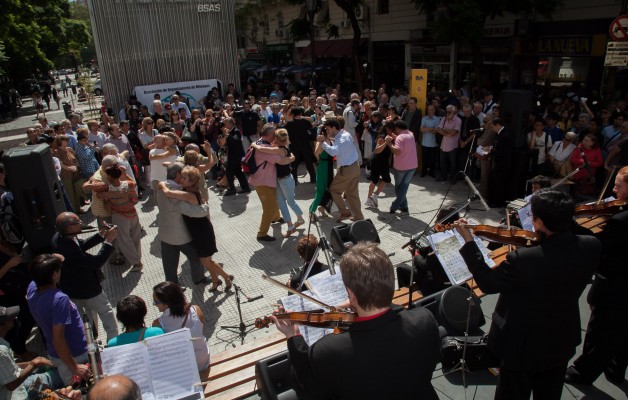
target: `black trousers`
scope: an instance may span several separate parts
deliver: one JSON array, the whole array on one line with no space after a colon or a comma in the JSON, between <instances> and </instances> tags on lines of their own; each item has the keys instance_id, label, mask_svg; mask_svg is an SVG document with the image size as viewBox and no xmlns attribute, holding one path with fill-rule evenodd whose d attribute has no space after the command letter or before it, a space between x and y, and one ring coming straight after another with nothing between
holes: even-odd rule
<instances>
[{"instance_id":1,"label":"black trousers","mask_svg":"<svg viewBox=\"0 0 628 400\"><path fill-rule=\"evenodd\" d=\"M591 306L591 313L584 341L582 355L574 361L574 365L583 380L593 382L600 376L605 369L610 367L613 372L624 376L628 365L628 350L620 341L628 336L628 323L625 316L628 311L628 307L619 301L615 305L599 306ZM625 288L618 288L618 290L625 290Z\"/></svg>"},{"instance_id":2,"label":"black trousers","mask_svg":"<svg viewBox=\"0 0 628 400\"><path fill-rule=\"evenodd\" d=\"M295 157L295 161L291 164L292 168L292 174L296 183L298 183L297 174L299 165L303 162L305 163L310 179L310 182L316 182L316 173L314 165L314 157L313 152L309 143L309 142L304 145L297 146L291 147L291 151Z\"/></svg>"},{"instance_id":3,"label":"black trousers","mask_svg":"<svg viewBox=\"0 0 628 400\"><path fill-rule=\"evenodd\" d=\"M235 190L234 178L238 179L240 186L242 190L248 190L249 188L248 182L243 172L240 164L227 164L226 169L226 173L229 189Z\"/></svg>"},{"instance_id":4,"label":"black trousers","mask_svg":"<svg viewBox=\"0 0 628 400\"><path fill-rule=\"evenodd\" d=\"M456 175L458 171L457 166L458 153L458 149L454 149L448 152L441 151L440 156L441 175L441 179L447 179L453 182Z\"/></svg>"},{"instance_id":5,"label":"black trousers","mask_svg":"<svg viewBox=\"0 0 628 400\"><path fill-rule=\"evenodd\" d=\"M423 175L427 174L429 169L430 176L434 177L436 173L436 167L439 149L438 147L430 147L422 146L422 166L421 170Z\"/></svg>"},{"instance_id":6,"label":"black trousers","mask_svg":"<svg viewBox=\"0 0 628 400\"><path fill-rule=\"evenodd\" d=\"M567 362L562 366L542 371L514 371L501 367L495 394L495 400L529 400L532 393L534 400L560 400L563 388L564 378Z\"/></svg>"}]
</instances>

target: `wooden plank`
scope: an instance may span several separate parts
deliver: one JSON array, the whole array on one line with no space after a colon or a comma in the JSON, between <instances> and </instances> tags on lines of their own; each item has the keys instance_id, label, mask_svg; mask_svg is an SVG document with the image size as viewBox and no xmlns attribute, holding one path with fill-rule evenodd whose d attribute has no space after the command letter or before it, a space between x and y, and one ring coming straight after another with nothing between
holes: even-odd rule
<instances>
[{"instance_id":1,"label":"wooden plank","mask_svg":"<svg viewBox=\"0 0 628 400\"><path fill-rule=\"evenodd\" d=\"M205 397L213 396L213 395L224 392L228 390L248 382L254 381L255 377L254 366L249 366L249 367L236 371L228 375L223 376L209 382L205 388Z\"/></svg>"},{"instance_id":2,"label":"wooden plank","mask_svg":"<svg viewBox=\"0 0 628 400\"><path fill-rule=\"evenodd\" d=\"M223 362L236 358L244 354L252 353L262 348L267 347L286 340L284 335L279 332L276 333L231 349L226 350L215 355L212 355L211 362L212 367Z\"/></svg>"},{"instance_id":3,"label":"wooden plank","mask_svg":"<svg viewBox=\"0 0 628 400\"><path fill-rule=\"evenodd\" d=\"M256 391L256 384L255 380L244 383L233 388L220 393L207 397L212 400L229 400L240 399L252 396Z\"/></svg>"},{"instance_id":4,"label":"wooden plank","mask_svg":"<svg viewBox=\"0 0 628 400\"><path fill-rule=\"evenodd\" d=\"M228 375L236 371L244 369L255 364L259 360L271 356L287 349L287 345L284 337L284 341L278 343L272 346L262 348L255 352L249 353L212 367L209 375L209 379L212 380Z\"/></svg>"}]
</instances>

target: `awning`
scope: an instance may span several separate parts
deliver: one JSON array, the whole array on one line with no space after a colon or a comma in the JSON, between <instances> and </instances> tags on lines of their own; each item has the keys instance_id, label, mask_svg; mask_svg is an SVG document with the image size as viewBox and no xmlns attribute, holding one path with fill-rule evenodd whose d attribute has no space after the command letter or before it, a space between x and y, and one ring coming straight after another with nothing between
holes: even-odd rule
<instances>
[{"instance_id":1,"label":"awning","mask_svg":"<svg viewBox=\"0 0 628 400\"><path fill-rule=\"evenodd\" d=\"M353 40L351 39L340 39L338 40L321 40L314 43L315 47L316 57L351 57L352 52ZM298 51L305 56L310 56L311 46L306 47L298 48ZM367 43L367 39L361 39L360 46L360 52L362 52Z\"/></svg>"}]
</instances>

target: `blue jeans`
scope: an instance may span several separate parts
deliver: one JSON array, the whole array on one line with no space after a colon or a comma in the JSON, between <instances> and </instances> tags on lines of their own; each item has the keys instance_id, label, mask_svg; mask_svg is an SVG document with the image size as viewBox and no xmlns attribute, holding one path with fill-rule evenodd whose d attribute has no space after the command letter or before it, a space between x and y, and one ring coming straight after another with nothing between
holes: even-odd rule
<instances>
[{"instance_id":1,"label":"blue jeans","mask_svg":"<svg viewBox=\"0 0 628 400\"><path fill-rule=\"evenodd\" d=\"M278 205L283 219L290 225L292 220L290 214L288 207L288 205L299 218L303 213L301 209L295 201L295 181L291 174L288 176L277 180L278 184L276 192Z\"/></svg>"},{"instance_id":2,"label":"blue jeans","mask_svg":"<svg viewBox=\"0 0 628 400\"><path fill-rule=\"evenodd\" d=\"M395 193L396 197L391 206L391 210L395 210L401 209L408 208L408 204L406 196L409 186L415 171L415 169L401 171L393 170L393 173L395 181Z\"/></svg>"}]
</instances>

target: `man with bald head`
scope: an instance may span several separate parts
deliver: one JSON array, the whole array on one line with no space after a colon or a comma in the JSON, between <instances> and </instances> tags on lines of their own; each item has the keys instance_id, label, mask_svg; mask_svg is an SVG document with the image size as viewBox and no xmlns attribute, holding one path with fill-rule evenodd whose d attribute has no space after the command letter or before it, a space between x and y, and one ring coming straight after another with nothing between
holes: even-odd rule
<instances>
[{"instance_id":1,"label":"man with bald head","mask_svg":"<svg viewBox=\"0 0 628 400\"><path fill-rule=\"evenodd\" d=\"M100 317L109 340L118 335L118 327L109 301L102 289L101 282L103 275L101 268L107 261L113 249L112 243L117 236L117 226L107 225L87 240L80 239L76 236L82 232L82 222L76 214L69 212L65 212L58 215L56 221L57 233L52 237L51 245L54 252L61 254L64 258L59 288L70 297L72 301L78 308L82 316L86 312L97 327L96 319ZM94 247L102 242L102 246L97 255L86 253L90 248Z\"/></svg>"},{"instance_id":2,"label":"man with bald head","mask_svg":"<svg viewBox=\"0 0 628 400\"><path fill-rule=\"evenodd\" d=\"M113 375L102 378L93 386L88 395L88 400L141 400L142 396L139 386L129 378L123 375Z\"/></svg>"}]
</instances>

